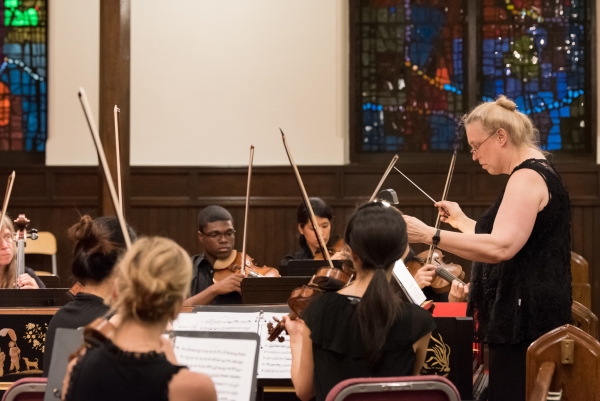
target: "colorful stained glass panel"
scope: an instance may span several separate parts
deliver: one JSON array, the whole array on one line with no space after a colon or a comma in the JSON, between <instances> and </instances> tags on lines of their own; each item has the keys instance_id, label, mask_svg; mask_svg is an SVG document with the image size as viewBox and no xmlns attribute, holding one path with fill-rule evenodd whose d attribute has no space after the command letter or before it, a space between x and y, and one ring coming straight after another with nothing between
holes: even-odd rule
<instances>
[{"instance_id":1,"label":"colorful stained glass panel","mask_svg":"<svg viewBox=\"0 0 600 401\"><path fill-rule=\"evenodd\" d=\"M585 41L589 34L586 30L586 8L583 0L484 0L481 45L482 101L494 100L499 94L504 94L516 102L518 110L530 116L539 130L542 148L549 150L589 151L589 142L584 134L587 109L584 99L586 82L585 77Z\"/></svg>"},{"instance_id":2,"label":"colorful stained glass panel","mask_svg":"<svg viewBox=\"0 0 600 401\"><path fill-rule=\"evenodd\" d=\"M464 16L463 1L453 0L361 0L360 5L358 33L359 39L359 57L355 60L361 108L361 152L423 151L452 149L460 136L459 119L464 110L463 101L464 84L463 49Z\"/></svg>"},{"instance_id":3,"label":"colorful stained glass panel","mask_svg":"<svg viewBox=\"0 0 600 401\"><path fill-rule=\"evenodd\" d=\"M0 12L4 14L3 22L0 26L0 35L2 42L0 61L0 151L21 151L44 152L47 138L47 0L0 0Z\"/></svg>"}]
</instances>

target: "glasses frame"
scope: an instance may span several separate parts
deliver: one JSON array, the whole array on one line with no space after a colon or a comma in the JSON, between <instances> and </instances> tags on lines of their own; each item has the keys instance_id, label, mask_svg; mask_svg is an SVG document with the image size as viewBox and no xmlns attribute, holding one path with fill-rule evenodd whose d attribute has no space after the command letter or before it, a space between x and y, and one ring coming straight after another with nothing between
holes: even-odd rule
<instances>
[{"instance_id":1,"label":"glasses frame","mask_svg":"<svg viewBox=\"0 0 600 401\"><path fill-rule=\"evenodd\" d=\"M476 155L474 156L480 157L480 155L478 152L478 151L485 142L499 131L497 130L496 130L493 132L485 139L479 144L476 146L471 148L470 151L471 155Z\"/></svg>"},{"instance_id":2,"label":"glasses frame","mask_svg":"<svg viewBox=\"0 0 600 401\"><path fill-rule=\"evenodd\" d=\"M213 240L220 240L221 237L224 237L226 239L230 239L235 238L236 232L236 230L228 230L224 233L218 232L204 233L203 231L199 231L202 235L207 237Z\"/></svg>"}]
</instances>

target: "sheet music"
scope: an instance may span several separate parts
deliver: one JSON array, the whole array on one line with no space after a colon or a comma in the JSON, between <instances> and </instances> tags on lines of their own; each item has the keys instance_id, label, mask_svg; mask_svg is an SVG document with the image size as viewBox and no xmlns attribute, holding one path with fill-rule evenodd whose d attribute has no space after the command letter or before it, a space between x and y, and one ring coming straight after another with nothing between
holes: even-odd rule
<instances>
[{"instance_id":1,"label":"sheet music","mask_svg":"<svg viewBox=\"0 0 600 401\"><path fill-rule=\"evenodd\" d=\"M426 297L423 292L418 285L415 280L406 267L401 259L395 263L393 270L393 275L400 285L406 290L407 294L415 304L420 306L426 301Z\"/></svg>"},{"instance_id":2,"label":"sheet music","mask_svg":"<svg viewBox=\"0 0 600 401\"><path fill-rule=\"evenodd\" d=\"M172 324L172 329L180 331L194 331L198 330L197 327L197 318L196 313L179 313L177 317Z\"/></svg>"},{"instance_id":3,"label":"sheet music","mask_svg":"<svg viewBox=\"0 0 600 401\"><path fill-rule=\"evenodd\" d=\"M178 363L187 366L191 371L206 374L211 377L215 386L218 401L228 401L251 400L252 378L254 368L254 361L256 349L256 342L251 340L233 339L205 338L185 337L180 336L175 338L174 350Z\"/></svg>"},{"instance_id":4,"label":"sheet music","mask_svg":"<svg viewBox=\"0 0 600 401\"><path fill-rule=\"evenodd\" d=\"M280 319L283 313L265 313L263 315L265 320L262 324L262 327L260 335L261 339L258 368L258 378L290 378L291 366L291 353L289 336L283 333L285 340L282 344L277 340L269 343L268 338L269 334L266 330L266 324L273 321L272 317L274 316Z\"/></svg>"},{"instance_id":5,"label":"sheet music","mask_svg":"<svg viewBox=\"0 0 600 401\"><path fill-rule=\"evenodd\" d=\"M196 312L196 326L194 330L201 331L214 331L237 332L252 332L257 333L259 325L258 322L259 312L251 313L213 312Z\"/></svg>"}]
</instances>

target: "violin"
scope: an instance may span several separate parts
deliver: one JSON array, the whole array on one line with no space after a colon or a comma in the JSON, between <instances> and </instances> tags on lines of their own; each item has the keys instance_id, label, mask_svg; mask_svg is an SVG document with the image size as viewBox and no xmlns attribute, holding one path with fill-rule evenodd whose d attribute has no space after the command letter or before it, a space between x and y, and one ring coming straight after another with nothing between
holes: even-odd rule
<instances>
[{"instance_id":1,"label":"violin","mask_svg":"<svg viewBox=\"0 0 600 401\"><path fill-rule=\"evenodd\" d=\"M327 249L328 252L330 257L339 252L342 251L345 245L344 239L340 236L335 243L331 246L328 246ZM313 260L324 260L324 257L322 251L321 253L321 249L317 249L314 256Z\"/></svg>"},{"instance_id":2,"label":"violin","mask_svg":"<svg viewBox=\"0 0 600 401\"><path fill-rule=\"evenodd\" d=\"M245 254L245 263L242 263L242 254L234 250L229 258L216 260L213 267L215 271L213 275L213 280L215 283L223 280L230 275L240 273L243 271L244 277L280 277L279 271L274 268L265 266L261 267L256 266L253 259L249 255Z\"/></svg>"},{"instance_id":3,"label":"violin","mask_svg":"<svg viewBox=\"0 0 600 401\"><path fill-rule=\"evenodd\" d=\"M336 268L324 267L318 270L307 285L294 289L288 301L288 305L292 311L287 316L293 320L303 317L303 313L310 302L316 299L325 292L333 291L337 291L350 284L354 276ZM274 325L271 321L266 325L269 333L268 341L273 341L276 339L280 342L285 341L281 334L285 328L285 326L282 320L275 318L274 319L278 325Z\"/></svg>"},{"instance_id":4,"label":"violin","mask_svg":"<svg viewBox=\"0 0 600 401\"><path fill-rule=\"evenodd\" d=\"M436 266L436 274L431 282L431 286L434 292L439 294L449 292L453 281L457 280L462 284L466 284L461 280L465 277L465 273L460 265L448 262L445 257L445 256L439 249L435 249L432 254L431 263ZM413 277L421 267L427 264L427 258L429 251L422 252L406 263L406 266Z\"/></svg>"}]
</instances>

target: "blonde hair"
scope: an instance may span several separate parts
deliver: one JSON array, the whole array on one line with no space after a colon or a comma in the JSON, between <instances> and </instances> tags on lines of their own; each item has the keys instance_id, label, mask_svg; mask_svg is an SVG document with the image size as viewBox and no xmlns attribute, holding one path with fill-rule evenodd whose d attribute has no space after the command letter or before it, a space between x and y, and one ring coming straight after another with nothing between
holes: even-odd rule
<instances>
[{"instance_id":1,"label":"blonde hair","mask_svg":"<svg viewBox=\"0 0 600 401\"><path fill-rule=\"evenodd\" d=\"M0 281L0 288L14 288L16 280L16 270L17 262L16 253L17 255L16 242L14 241L15 235L15 231L13 223L9 216L5 214L4 219L4 223L2 227L6 226L8 229L13 240L13 257L9 264L4 266L0 266L1 269L3 269L2 279Z\"/></svg>"},{"instance_id":2,"label":"blonde hair","mask_svg":"<svg viewBox=\"0 0 600 401\"><path fill-rule=\"evenodd\" d=\"M175 316L175 310L188 293L192 276L192 267L191 260L186 251L170 239L159 237L145 237L137 240L125 254L118 265L119 271L118 284L119 292L118 297L113 307L124 320L131 318L139 321L152 323L161 321L166 317L171 318Z\"/></svg>"},{"instance_id":3,"label":"blonde hair","mask_svg":"<svg viewBox=\"0 0 600 401\"><path fill-rule=\"evenodd\" d=\"M491 133L501 128L505 130L512 141L517 147L521 146L535 148L539 150L539 145L540 139L538 130L534 126L530 118L524 114L516 110L516 104L501 94L495 101L486 102L477 106L462 118L462 122L464 126L478 122L480 123L484 131Z\"/></svg>"}]
</instances>

